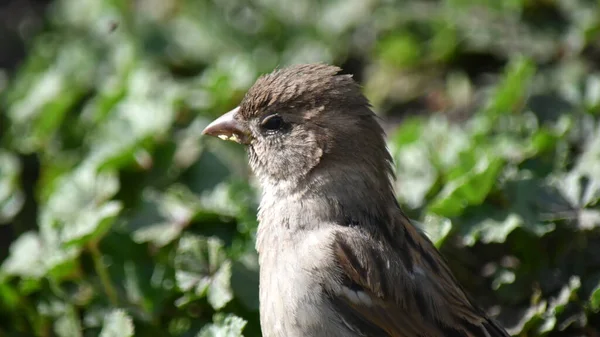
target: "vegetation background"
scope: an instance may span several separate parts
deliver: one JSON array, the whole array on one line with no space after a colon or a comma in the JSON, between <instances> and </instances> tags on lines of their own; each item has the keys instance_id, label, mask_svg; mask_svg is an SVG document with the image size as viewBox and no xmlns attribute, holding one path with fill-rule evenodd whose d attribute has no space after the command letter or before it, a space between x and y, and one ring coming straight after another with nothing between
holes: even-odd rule
<instances>
[{"instance_id":1,"label":"vegetation background","mask_svg":"<svg viewBox=\"0 0 600 337\"><path fill-rule=\"evenodd\" d=\"M242 147L199 136L207 122L235 106L258 75L287 64L319 61L340 65L360 82L388 131L390 148L396 161L398 198L405 209L424 228L449 261L454 272L474 297L515 336L600 336L600 3L595 0L304 0L103 0L4 0L0 7L0 336L259 336L256 254L254 250L257 196Z\"/></svg>"}]
</instances>

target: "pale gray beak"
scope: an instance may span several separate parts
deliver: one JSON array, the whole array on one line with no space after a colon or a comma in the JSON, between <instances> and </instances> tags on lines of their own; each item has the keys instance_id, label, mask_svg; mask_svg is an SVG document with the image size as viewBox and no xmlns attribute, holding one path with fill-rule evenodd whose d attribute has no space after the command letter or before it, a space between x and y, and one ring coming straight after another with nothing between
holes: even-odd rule
<instances>
[{"instance_id":1,"label":"pale gray beak","mask_svg":"<svg viewBox=\"0 0 600 337\"><path fill-rule=\"evenodd\" d=\"M202 132L203 135L208 135L217 137L223 140L228 140L247 145L251 139L251 135L248 129L236 117L239 107L236 108L224 114L209 124Z\"/></svg>"}]
</instances>

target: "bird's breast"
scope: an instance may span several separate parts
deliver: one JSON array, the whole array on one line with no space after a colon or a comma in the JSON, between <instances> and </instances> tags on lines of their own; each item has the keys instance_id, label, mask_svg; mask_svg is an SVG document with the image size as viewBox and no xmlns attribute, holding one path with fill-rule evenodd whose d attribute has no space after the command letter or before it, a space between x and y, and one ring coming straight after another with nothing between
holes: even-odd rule
<instances>
[{"instance_id":1,"label":"bird's breast","mask_svg":"<svg viewBox=\"0 0 600 337\"><path fill-rule=\"evenodd\" d=\"M333 262L330 246L333 231L326 228L296 235L278 233L287 237L265 236L259 255L260 265L260 305L261 325L264 337L297 336L353 336L346 333L340 334L344 330L339 324L336 314L332 311L324 289L324 282L331 282L336 276L332 274L336 269L331 266Z\"/></svg>"}]
</instances>

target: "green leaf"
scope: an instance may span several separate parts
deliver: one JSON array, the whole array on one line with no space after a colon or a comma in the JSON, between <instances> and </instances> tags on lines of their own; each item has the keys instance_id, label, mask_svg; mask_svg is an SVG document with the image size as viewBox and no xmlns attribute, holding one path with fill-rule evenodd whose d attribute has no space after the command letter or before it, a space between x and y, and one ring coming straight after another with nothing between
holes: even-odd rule
<instances>
[{"instance_id":1,"label":"green leaf","mask_svg":"<svg viewBox=\"0 0 600 337\"><path fill-rule=\"evenodd\" d=\"M77 222L66 228L63 232L62 239L66 245L77 244L81 245L82 244L102 237L108 231L111 226L113 221L122 209L121 202L110 201L96 208L80 212Z\"/></svg>"},{"instance_id":2,"label":"green leaf","mask_svg":"<svg viewBox=\"0 0 600 337\"><path fill-rule=\"evenodd\" d=\"M19 180L21 168L17 157L7 151L0 149L0 224L10 221L20 210L24 202L24 195L19 185Z\"/></svg>"},{"instance_id":3,"label":"green leaf","mask_svg":"<svg viewBox=\"0 0 600 337\"><path fill-rule=\"evenodd\" d=\"M523 226L524 222L521 216L515 213L502 211L486 206L482 206L473 214L469 214L469 217L461 222L460 228L463 244L471 246L478 242L486 243L500 243L504 242L509 234L517 228Z\"/></svg>"},{"instance_id":4,"label":"green leaf","mask_svg":"<svg viewBox=\"0 0 600 337\"><path fill-rule=\"evenodd\" d=\"M217 271L213 276L208 291L208 300L212 307L216 310L223 308L227 303L233 299L233 293L230 284L232 272L231 269L231 261L224 261L221 265Z\"/></svg>"},{"instance_id":5,"label":"green leaf","mask_svg":"<svg viewBox=\"0 0 600 337\"><path fill-rule=\"evenodd\" d=\"M200 202L185 186L173 186L163 194L153 190L144 191L142 198L142 204L139 210L128 223L128 227L133 231L132 235L134 240L139 243L146 242L151 242L159 247L165 246L177 238L178 238L181 232L192 220L199 211L200 207Z\"/></svg>"},{"instance_id":6,"label":"green leaf","mask_svg":"<svg viewBox=\"0 0 600 337\"><path fill-rule=\"evenodd\" d=\"M538 236L543 235L554 230L556 226L554 221L565 219L571 219L576 214L568 202L556 188L546 180L542 179L513 177L513 180L507 180L501 187L506 204L496 204L486 203L478 207L469 209L462 217L461 221L457 222L460 226L460 231L463 236L463 240L466 245L472 245L479 241L484 243L497 242L504 242L507 236L516 228L521 228Z\"/></svg>"},{"instance_id":7,"label":"green leaf","mask_svg":"<svg viewBox=\"0 0 600 337\"><path fill-rule=\"evenodd\" d=\"M585 95L584 101L586 106L588 110L593 111L597 113L600 111L600 75L594 74L588 77L586 82Z\"/></svg>"},{"instance_id":8,"label":"green leaf","mask_svg":"<svg viewBox=\"0 0 600 337\"><path fill-rule=\"evenodd\" d=\"M215 237L205 238L188 234L180 238L177 250L177 254L175 258L176 279L177 285L183 291L193 291L192 293L184 297L177 302L180 306L192 299L189 295L200 297L207 296L209 302L214 309L218 310L225 306L233 297L233 293L230 286L231 278L231 261L227 259L222 242Z\"/></svg>"},{"instance_id":9,"label":"green leaf","mask_svg":"<svg viewBox=\"0 0 600 337\"><path fill-rule=\"evenodd\" d=\"M548 179L530 178L523 178L506 182L503 188L506 199L511 201L511 210L519 214L525 222L526 228L540 235L546 233L549 228L553 228L552 220L573 219L573 208L561 192Z\"/></svg>"},{"instance_id":10,"label":"green leaf","mask_svg":"<svg viewBox=\"0 0 600 337\"><path fill-rule=\"evenodd\" d=\"M392 153L406 145L411 144L418 141L423 137L423 133L426 123L423 119L419 118L411 118L404 121L398 127L389 138L390 144L390 150Z\"/></svg>"},{"instance_id":11,"label":"green leaf","mask_svg":"<svg viewBox=\"0 0 600 337\"><path fill-rule=\"evenodd\" d=\"M405 145L396 152L395 159L397 164L395 188L399 199L402 203L413 209L420 207L426 202L426 197L437 180L438 176L438 172L429 157L429 151L426 145L421 143L414 143L416 144Z\"/></svg>"},{"instance_id":12,"label":"green leaf","mask_svg":"<svg viewBox=\"0 0 600 337\"><path fill-rule=\"evenodd\" d=\"M117 309L111 312L105 316L104 323L101 331L99 337L129 337L134 336L134 325L132 320L123 310Z\"/></svg>"},{"instance_id":13,"label":"green leaf","mask_svg":"<svg viewBox=\"0 0 600 337\"><path fill-rule=\"evenodd\" d=\"M429 49L428 56L435 61L443 61L448 59L455 53L458 46L457 41L459 38L456 28L452 23L447 20L440 20L440 22L434 22L435 31L433 37L429 42Z\"/></svg>"},{"instance_id":14,"label":"green leaf","mask_svg":"<svg viewBox=\"0 0 600 337\"><path fill-rule=\"evenodd\" d=\"M560 192L545 180L541 179L525 178L519 179L515 176L514 180L507 181L502 187L503 197L509 203L498 208L498 205L486 204L471 210L464 215L464 219L461 223L461 231L464 236L465 244L472 245L478 240L485 242L504 242L506 236L516 228L520 227L536 235L541 236L556 229L554 221L566 218L570 219L574 214L570 205L563 197Z\"/></svg>"},{"instance_id":15,"label":"green leaf","mask_svg":"<svg viewBox=\"0 0 600 337\"><path fill-rule=\"evenodd\" d=\"M15 287L7 282L4 282L3 277L3 268L0 268L0 307L4 307L8 310L15 312L18 312L20 303L20 297L19 293Z\"/></svg>"},{"instance_id":16,"label":"green leaf","mask_svg":"<svg viewBox=\"0 0 600 337\"><path fill-rule=\"evenodd\" d=\"M450 219L445 218L432 214L427 214L423 222L424 223L413 222L419 227L420 227L434 244L438 248L442 245L447 236L450 232L452 228L452 224Z\"/></svg>"},{"instance_id":17,"label":"green leaf","mask_svg":"<svg viewBox=\"0 0 600 337\"><path fill-rule=\"evenodd\" d=\"M600 123L586 141L583 153L577 159L572 170L559 179L559 187L571 204L582 208L596 204L600 199Z\"/></svg>"},{"instance_id":18,"label":"green leaf","mask_svg":"<svg viewBox=\"0 0 600 337\"><path fill-rule=\"evenodd\" d=\"M32 232L27 232L21 235L16 241L11 244L9 257L3 263L1 269L2 274L21 277L26 281L21 284L24 292L30 291L27 287L37 288L37 283L25 282L30 279L35 280L45 277L53 277L60 279L73 271L76 265L75 259L79 251L72 248L63 248L58 238L49 231L38 233Z\"/></svg>"},{"instance_id":19,"label":"green leaf","mask_svg":"<svg viewBox=\"0 0 600 337\"><path fill-rule=\"evenodd\" d=\"M104 169L117 169L128 165L136 161L136 155L144 149L144 145L158 140L166 135L175 117L175 101L179 96L178 88L166 79L167 75L159 72L156 68L149 65L145 65L133 70L129 77L128 95L117 102L99 128L89 136L90 154L87 160L89 164Z\"/></svg>"},{"instance_id":20,"label":"green leaf","mask_svg":"<svg viewBox=\"0 0 600 337\"><path fill-rule=\"evenodd\" d=\"M424 206L427 196L435 186L436 182L440 179L440 175L454 168L460 160L461 154L469 148L469 139L467 134L459 127L450 123L446 118L434 117L425 122L421 123L416 120L409 121L407 125L400 127L394 136L395 142L390 142L390 148L397 166L396 173L397 178L395 186L400 201L411 208L418 208Z\"/></svg>"},{"instance_id":21,"label":"green leaf","mask_svg":"<svg viewBox=\"0 0 600 337\"><path fill-rule=\"evenodd\" d=\"M557 324L562 323L558 320L566 310L569 303L573 298L577 296L577 293L581 286L581 279L577 276L572 276L567 284L562 287L556 296L553 296L549 301L546 310L546 314L543 321L539 326L537 330L540 334L545 334L554 330ZM559 330L565 330L570 324L560 324Z\"/></svg>"},{"instance_id":22,"label":"green leaf","mask_svg":"<svg viewBox=\"0 0 600 337\"><path fill-rule=\"evenodd\" d=\"M64 120L68 112L86 92L91 84L95 67L96 56L90 46L81 39L69 39L68 43L63 43L58 49L55 45L44 51L54 56L52 63L45 69L34 74L26 74L31 77L26 80L17 91L9 94L10 105L7 114L12 123L10 137L17 147L26 152L42 149L52 144L51 138Z\"/></svg>"},{"instance_id":23,"label":"green leaf","mask_svg":"<svg viewBox=\"0 0 600 337\"><path fill-rule=\"evenodd\" d=\"M65 313L59 316L59 318L55 321L54 325L54 329L58 337L79 337L83 336L82 331L80 320L73 306L68 306Z\"/></svg>"},{"instance_id":24,"label":"green leaf","mask_svg":"<svg viewBox=\"0 0 600 337\"><path fill-rule=\"evenodd\" d=\"M216 315L212 320L216 323L209 324L203 328L197 336L198 337L243 337L243 330L247 323L244 319L231 314L225 315L220 315Z\"/></svg>"},{"instance_id":25,"label":"green leaf","mask_svg":"<svg viewBox=\"0 0 600 337\"><path fill-rule=\"evenodd\" d=\"M43 255L42 242L38 234L34 232L26 232L20 236L11 244L9 257L3 262L1 269L3 274L18 276L26 278L32 278L36 279L44 276L46 272L45 266L42 260Z\"/></svg>"},{"instance_id":26,"label":"green leaf","mask_svg":"<svg viewBox=\"0 0 600 337\"><path fill-rule=\"evenodd\" d=\"M514 111L524 104L525 97L528 93L528 87L532 78L535 73L535 64L528 59L520 57L512 60L506 68L504 77L502 81L496 88L494 93L485 110L494 115L510 113Z\"/></svg>"},{"instance_id":27,"label":"green leaf","mask_svg":"<svg viewBox=\"0 0 600 337\"><path fill-rule=\"evenodd\" d=\"M440 193L432 201L429 206L429 210L440 215L448 217L452 217L460 215L467 206L478 205L483 202L494 185L499 174L504 164L502 159L491 155L486 152L474 151L474 153L469 153L464 155L461 165L449 174L452 178L446 184Z\"/></svg>"},{"instance_id":28,"label":"green leaf","mask_svg":"<svg viewBox=\"0 0 600 337\"><path fill-rule=\"evenodd\" d=\"M455 168L460 163L462 154L470 149L473 145L468 133L462 128L450 122L448 119L436 116L431 118L426 125L426 131L423 132L424 137L423 141L426 143L431 154L431 159L435 166L441 171L446 172Z\"/></svg>"},{"instance_id":29,"label":"green leaf","mask_svg":"<svg viewBox=\"0 0 600 337\"><path fill-rule=\"evenodd\" d=\"M227 216L234 217L243 211L241 205L233 200L234 192L230 183L220 183L212 189L204 192L200 196L200 203L203 211Z\"/></svg>"},{"instance_id":30,"label":"green leaf","mask_svg":"<svg viewBox=\"0 0 600 337\"><path fill-rule=\"evenodd\" d=\"M97 173L91 167L82 165L69 174L59 179L57 183L57 189L50 194L47 204L42 208L41 217L41 225L49 231L58 231L60 235L60 240L63 244L80 246L89 240L97 240L102 237L111 226L113 221L123 207L120 202L108 200L118 191L119 183L116 174L108 172Z\"/></svg>"},{"instance_id":31,"label":"green leaf","mask_svg":"<svg viewBox=\"0 0 600 337\"><path fill-rule=\"evenodd\" d=\"M418 41L411 35L407 33L398 33L386 37L380 40L377 47L379 57L386 62L400 68L409 68L416 65L420 61L421 51Z\"/></svg>"},{"instance_id":32,"label":"green leaf","mask_svg":"<svg viewBox=\"0 0 600 337\"><path fill-rule=\"evenodd\" d=\"M583 209L578 211L578 220L579 228L588 230L590 229L597 228L600 224L600 211L592 209Z\"/></svg>"},{"instance_id":33,"label":"green leaf","mask_svg":"<svg viewBox=\"0 0 600 337\"><path fill-rule=\"evenodd\" d=\"M593 290L590 296L590 302L589 300L590 308L596 312L600 311L600 284L598 284Z\"/></svg>"}]
</instances>

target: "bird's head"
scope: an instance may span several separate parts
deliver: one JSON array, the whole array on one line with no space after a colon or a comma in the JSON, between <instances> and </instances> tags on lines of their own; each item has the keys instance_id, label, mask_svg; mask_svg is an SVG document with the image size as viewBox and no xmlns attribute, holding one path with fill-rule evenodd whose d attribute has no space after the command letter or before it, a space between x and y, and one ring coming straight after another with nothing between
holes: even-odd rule
<instances>
[{"instance_id":1,"label":"bird's head","mask_svg":"<svg viewBox=\"0 0 600 337\"><path fill-rule=\"evenodd\" d=\"M248 148L250 167L263 183L278 184L298 184L306 181L327 167L326 172L364 170L367 174L383 176L387 182L390 171L390 157L385 145L383 131L357 83L348 75L339 75L340 68L322 64L308 64L288 67L260 77L246 94L239 107L223 115L207 126L203 133L244 144Z\"/></svg>"}]
</instances>

